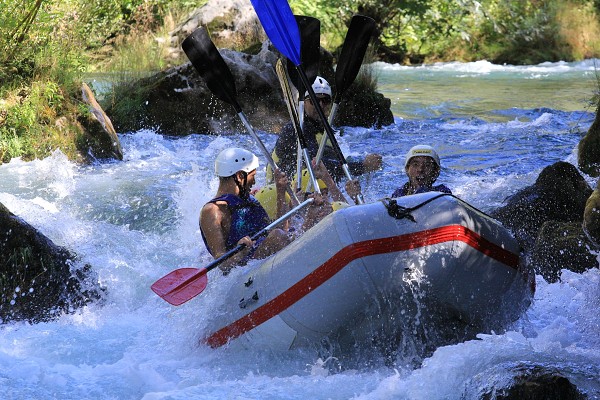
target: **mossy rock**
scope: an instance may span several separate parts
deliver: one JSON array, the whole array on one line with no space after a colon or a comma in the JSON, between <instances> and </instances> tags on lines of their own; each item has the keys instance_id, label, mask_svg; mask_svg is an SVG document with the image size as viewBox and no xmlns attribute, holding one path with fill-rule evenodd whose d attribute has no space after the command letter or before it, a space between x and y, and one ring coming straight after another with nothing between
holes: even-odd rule
<instances>
[{"instance_id":1,"label":"mossy rock","mask_svg":"<svg viewBox=\"0 0 600 400\"><path fill-rule=\"evenodd\" d=\"M596 117L593 123L590 127L587 133L581 140L578 145L578 165L581 171L591 176L596 177L600 176L600 126L599 109L596 110Z\"/></svg>"},{"instance_id":2,"label":"mossy rock","mask_svg":"<svg viewBox=\"0 0 600 400\"><path fill-rule=\"evenodd\" d=\"M80 265L76 257L67 250L55 245L52 241L21 219L10 212L5 206L0 203L0 321L4 323L15 321L27 321L33 323L50 320L102 298L103 289L99 286L97 278L89 265Z\"/></svg>"},{"instance_id":3,"label":"mossy rock","mask_svg":"<svg viewBox=\"0 0 600 400\"><path fill-rule=\"evenodd\" d=\"M532 251L530 262L536 273L543 276L546 281L551 282L559 281L561 269L567 269L577 273L581 273L590 269L598 267L597 255L593 253L595 246L587 237L583 231L581 222L570 222L548 221L543 224L539 232L536 242Z\"/></svg>"}]
</instances>

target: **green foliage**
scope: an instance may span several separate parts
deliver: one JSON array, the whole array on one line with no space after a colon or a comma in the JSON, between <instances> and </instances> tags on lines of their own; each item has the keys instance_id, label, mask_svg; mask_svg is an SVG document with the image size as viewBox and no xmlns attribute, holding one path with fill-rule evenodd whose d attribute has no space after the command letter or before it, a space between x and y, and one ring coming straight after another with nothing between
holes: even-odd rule
<instances>
[{"instance_id":1,"label":"green foliage","mask_svg":"<svg viewBox=\"0 0 600 400\"><path fill-rule=\"evenodd\" d=\"M394 56L401 60L413 60L417 62L454 59L466 60L487 59L498 62L533 63L563 59L571 59L568 46L563 43L557 19L557 11L561 7L582 7L593 4L596 10L600 9L600 0L568 0L566 6L564 1L554 0L379 0L335 0L325 1L293 0L291 4L295 12L314 16L322 20L322 27L325 32L324 44L340 45L345 33L345 25L355 13L371 16L376 20L379 34L375 41L381 56Z\"/></svg>"},{"instance_id":2,"label":"green foliage","mask_svg":"<svg viewBox=\"0 0 600 400\"><path fill-rule=\"evenodd\" d=\"M338 0L290 0L290 6L295 14L311 16L319 19L321 24L322 40L322 45L328 48L334 48L342 45L346 32L347 26L353 13L348 7Z\"/></svg>"}]
</instances>

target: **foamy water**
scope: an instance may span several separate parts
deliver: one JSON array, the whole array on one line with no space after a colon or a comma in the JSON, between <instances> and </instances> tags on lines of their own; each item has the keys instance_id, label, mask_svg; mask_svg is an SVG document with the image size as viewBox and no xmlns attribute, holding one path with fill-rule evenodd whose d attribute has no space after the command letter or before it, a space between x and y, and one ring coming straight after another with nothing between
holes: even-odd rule
<instances>
[{"instance_id":1,"label":"foamy water","mask_svg":"<svg viewBox=\"0 0 600 400\"><path fill-rule=\"evenodd\" d=\"M440 348L416 370L399 359L395 368L375 363L340 370L333 360L323 360L308 350L276 352L260 348L241 350L233 346L215 349L196 344L206 328L206 320L217 313L232 279L209 273L209 287L198 297L179 307L170 306L148 289L154 281L178 267L200 267L212 261L203 246L198 228L199 208L213 196L217 183L212 173L212 160L221 149L234 145L257 149L248 135L220 137L193 135L176 141L150 130L121 136L126 160L83 167L71 163L58 151L44 160L26 162L16 159L0 167L0 202L61 246L66 246L91 265L108 292L104 304L94 304L51 322L33 325L18 323L4 325L0 337L0 395L6 399L440 399L477 398L488 384L509 380L506 371L522 362L559 370L593 398L600 398L600 273L597 268L580 275L564 270L561 283L548 284L539 276L534 304L508 332L484 333L475 340ZM380 66L380 88L392 100L397 123L379 130L360 128L347 129L339 142L347 158L377 151L384 156L384 170L361 178L366 200L374 201L389 194L404 182L403 168L404 154L415 143L430 143L440 151L443 167L439 180L452 188L454 193L485 212L501 205L505 197L534 182L542 168L559 160L576 164L576 145L594 119L585 100L577 103L571 94L580 92L584 80L588 79L586 95L589 100L593 91L593 61L524 67L494 66L488 63L442 64L411 69L387 65ZM560 92L548 97L546 79L559 81L562 92L570 95L567 107ZM275 135L259 133L269 149L274 145ZM506 106L510 97L535 106ZM497 98L498 85L509 85L510 91ZM477 93L468 94L464 88L478 87ZM533 77L543 72L548 78ZM585 176L591 185L596 180ZM258 186L264 175L260 170Z\"/></svg>"}]
</instances>

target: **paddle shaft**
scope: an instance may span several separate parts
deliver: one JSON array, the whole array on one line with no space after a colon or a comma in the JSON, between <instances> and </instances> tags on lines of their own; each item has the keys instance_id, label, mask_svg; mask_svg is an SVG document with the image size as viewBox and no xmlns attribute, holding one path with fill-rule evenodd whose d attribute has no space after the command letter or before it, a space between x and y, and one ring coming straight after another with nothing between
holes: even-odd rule
<instances>
[{"instance_id":1,"label":"paddle shaft","mask_svg":"<svg viewBox=\"0 0 600 400\"><path fill-rule=\"evenodd\" d=\"M342 164L342 168L348 180L354 180L349 170L346 160L336 139L333 130L328 122L326 117L319 103L319 101L311 85L308 84L308 79L301 65L297 65L298 71L300 76L308 90L309 96L323 124L326 133L331 143L333 148ZM364 204L364 200L362 194L357 195L357 204Z\"/></svg>"},{"instance_id":2,"label":"paddle shaft","mask_svg":"<svg viewBox=\"0 0 600 400\"><path fill-rule=\"evenodd\" d=\"M302 155L305 161L311 182L313 182L316 192L320 194L320 189L316 181L316 178L313 171L309 154L307 148L307 143L304 135L302 129L298 111L294 106L293 96L292 91L289 85L289 77L286 70L281 61L281 59L279 59L276 65L276 70L288 108L295 130ZM297 182L301 182L301 177L302 175L300 167L297 172Z\"/></svg>"},{"instance_id":3,"label":"paddle shaft","mask_svg":"<svg viewBox=\"0 0 600 400\"><path fill-rule=\"evenodd\" d=\"M304 66L310 81L314 80L318 74L320 58L320 21L313 17L298 15L294 15L295 19L297 23L300 35L300 55L301 61ZM301 127L303 126L304 108L304 88L299 77L296 69L292 62L286 62L286 70L287 82L291 82L296 89L298 94L298 98L294 100L294 96L290 93L287 100L289 104L297 104L298 107L296 111ZM304 156L304 152L300 142L298 140L296 171L296 176L300 177L302 173L302 160ZM301 179L297 179L297 190L301 189Z\"/></svg>"}]
</instances>

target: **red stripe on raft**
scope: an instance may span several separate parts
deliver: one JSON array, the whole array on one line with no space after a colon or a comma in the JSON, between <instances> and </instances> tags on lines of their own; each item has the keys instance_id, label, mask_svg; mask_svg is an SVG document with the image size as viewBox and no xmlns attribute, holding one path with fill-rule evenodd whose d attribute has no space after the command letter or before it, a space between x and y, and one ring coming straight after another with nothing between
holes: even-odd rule
<instances>
[{"instance_id":1,"label":"red stripe on raft","mask_svg":"<svg viewBox=\"0 0 600 400\"><path fill-rule=\"evenodd\" d=\"M340 250L328 260L281 294L238 320L214 333L203 341L212 347L219 347L277 315L291 306L332 277L352 261L367 256L408 250L433 245L450 241L460 241L465 243L480 252L514 269L518 269L519 261L519 256L508 251L461 225L451 225L414 233L385 238L368 240L351 244Z\"/></svg>"}]
</instances>

